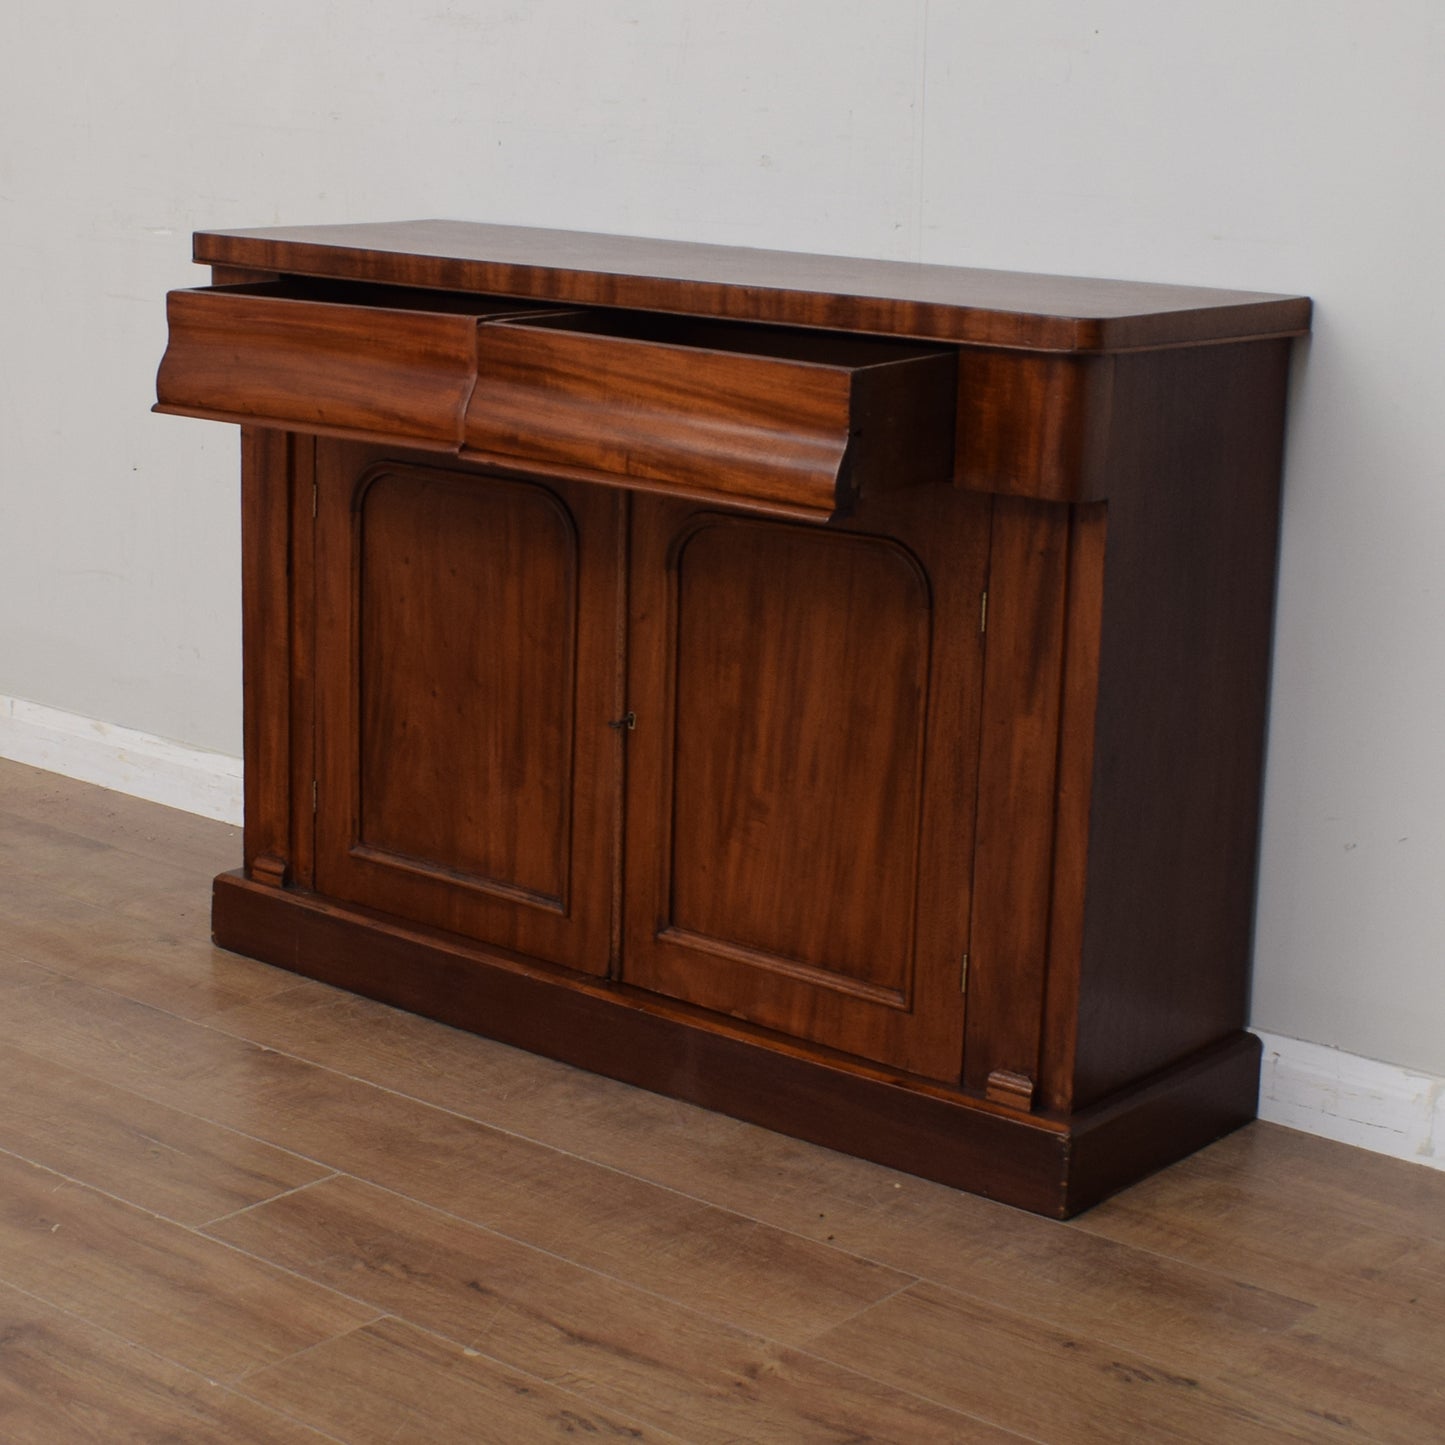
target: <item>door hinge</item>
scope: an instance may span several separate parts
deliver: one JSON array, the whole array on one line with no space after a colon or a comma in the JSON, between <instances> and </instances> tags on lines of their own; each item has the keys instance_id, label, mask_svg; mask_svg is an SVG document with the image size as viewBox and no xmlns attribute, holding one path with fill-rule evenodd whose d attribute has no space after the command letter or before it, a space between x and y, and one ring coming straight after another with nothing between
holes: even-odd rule
<instances>
[{"instance_id":1,"label":"door hinge","mask_svg":"<svg viewBox=\"0 0 1445 1445\"><path fill-rule=\"evenodd\" d=\"M317 480L313 479L312 494L312 503L313 501L312 513L313 519L318 515L318 502L319 484Z\"/></svg>"},{"instance_id":2,"label":"door hinge","mask_svg":"<svg viewBox=\"0 0 1445 1445\"><path fill-rule=\"evenodd\" d=\"M988 608L988 590L984 589L981 594L980 611L980 619L979 630L981 635L986 633Z\"/></svg>"},{"instance_id":3,"label":"door hinge","mask_svg":"<svg viewBox=\"0 0 1445 1445\"><path fill-rule=\"evenodd\" d=\"M967 993L967 983L969 963L969 956L966 952L962 957L960 976L960 989L962 993Z\"/></svg>"},{"instance_id":4,"label":"door hinge","mask_svg":"<svg viewBox=\"0 0 1445 1445\"><path fill-rule=\"evenodd\" d=\"M318 780L313 778L311 791L312 797L312 810L314 816L318 811L318 797L319 791Z\"/></svg>"}]
</instances>

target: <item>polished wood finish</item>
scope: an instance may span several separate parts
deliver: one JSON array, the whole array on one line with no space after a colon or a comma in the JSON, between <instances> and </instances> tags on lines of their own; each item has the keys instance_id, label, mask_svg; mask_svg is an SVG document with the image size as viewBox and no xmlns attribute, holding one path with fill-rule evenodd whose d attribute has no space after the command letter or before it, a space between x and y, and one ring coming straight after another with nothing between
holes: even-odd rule
<instances>
[{"instance_id":1,"label":"polished wood finish","mask_svg":"<svg viewBox=\"0 0 1445 1445\"><path fill-rule=\"evenodd\" d=\"M1059 733L1059 691L1069 517L1060 509L1025 500L998 499L994 506L977 830L974 837L976 903L973 911L964 1082L986 1096L1029 1111L1041 1068L1039 1026L1046 975Z\"/></svg>"},{"instance_id":2,"label":"polished wood finish","mask_svg":"<svg viewBox=\"0 0 1445 1445\"><path fill-rule=\"evenodd\" d=\"M85 1440L471 1444L503 1429L509 1443L581 1438L933 1445L1075 1445L1121 1438L1419 1443L1438 1434L1445 1289L1445 1174L1266 1125L1253 1124L1064 1226L456 1031L211 947L204 914L175 904L241 851L235 829L0 761L0 855L6 867L0 959L0 1159L8 1159L0 1232L0 1434L19 1445Z\"/></svg>"},{"instance_id":3,"label":"polished wood finish","mask_svg":"<svg viewBox=\"0 0 1445 1445\"><path fill-rule=\"evenodd\" d=\"M1222 959L1247 959L1252 934L1278 528L1281 431L1289 358L1287 343L1269 342L1117 359L1113 406L1118 420L1110 457L1118 489L1108 505L1107 540L1097 527L1088 542L1104 553L1078 562L1101 575L1097 643L1087 644L1087 666L1098 653L1092 773L1070 780L1091 799L1072 1103L1089 1103L1235 1028L1247 1010L1248 972L1219 966ZM1160 475L1180 478L1177 488L1157 485Z\"/></svg>"},{"instance_id":4,"label":"polished wood finish","mask_svg":"<svg viewBox=\"0 0 1445 1445\"><path fill-rule=\"evenodd\" d=\"M879 498L846 527L823 530L640 499L632 553L633 643L628 691L638 722L630 736L625 981L933 1079L957 1081L963 1038L963 958L967 948L982 638L976 627L959 638L957 619L975 623L987 564L989 503L934 487Z\"/></svg>"},{"instance_id":5,"label":"polished wood finish","mask_svg":"<svg viewBox=\"0 0 1445 1445\"><path fill-rule=\"evenodd\" d=\"M315 823L309 797L316 768L314 739L316 626L314 572L293 566L293 555L308 555L315 547L315 440L311 436L246 426L241 436L242 616L267 621L243 629L243 747L250 764L243 777L247 871L280 885L312 886Z\"/></svg>"},{"instance_id":6,"label":"polished wood finish","mask_svg":"<svg viewBox=\"0 0 1445 1445\"><path fill-rule=\"evenodd\" d=\"M286 882L293 848L292 809L292 690L295 683L291 667L292 572L289 541L296 493L310 493L306 471L312 455L311 440L276 431L247 428L242 435L242 599L245 615L271 618L268 628L247 628L243 635L243 745L245 757L252 760L242 776L246 819L246 867L252 876L267 876L278 887Z\"/></svg>"},{"instance_id":7,"label":"polished wood finish","mask_svg":"<svg viewBox=\"0 0 1445 1445\"><path fill-rule=\"evenodd\" d=\"M388 461L377 451L327 441L318 445L316 609L327 648L318 670L317 883L319 890L598 974L608 968L612 905L611 813L620 757L616 731L608 728L620 686L613 625L619 498L603 489L495 478Z\"/></svg>"},{"instance_id":8,"label":"polished wood finish","mask_svg":"<svg viewBox=\"0 0 1445 1445\"><path fill-rule=\"evenodd\" d=\"M1244 1033L1147 1080L1114 1102L1073 1115L1068 1124L955 1091L833 1051L803 1048L789 1039L680 1004L670 1004L650 991L583 983L509 955L462 944L450 936L327 903L311 894L286 895L278 909L276 891L232 873L216 878L213 914L215 933L238 951L502 1041L923 1176L1050 1216L1065 1218L1155 1169L1252 1119L1258 1077L1259 1041Z\"/></svg>"},{"instance_id":9,"label":"polished wood finish","mask_svg":"<svg viewBox=\"0 0 1445 1445\"><path fill-rule=\"evenodd\" d=\"M159 410L236 421L264 420L300 431L353 435L380 432L415 445L456 446L475 373L477 320L484 315L510 315L529 308L513 303L388 288L366 291L330 283L272 282L172 292L168 298L169 345L157 379Z\"/></svg>"},{"instance_id":10,"label":"polished wood finish","mask_svg":"<svg viewBox=\"0 0 1445 1445\"><path fill-rule=\"evenodd\" d=\"M193 258L203 264L529 298L924 338L958 343L1071 352L1177 345L1267 334L1294 335L1307 330L1311 306L1307 298L1170 285L1016 273L440 220L197 232Z\"/></svg>"},{"instance_id":11,"label":"polished wood finish","mask_svg":"<svg viewBox=\"0 0 1445 1445\"><path fill-rule=\"evenodd\" d=\"M433 1016L1053 1215L1077 1210L1252 1117L1259 1050L1244 1028L1289 336L1307 323L1306 300L417 223L197 237L226 286L172 299L172 338L159 381L162 409L245 417L248 818L244 876L217 880L213 920L220 943Z\"/></svg>"},{"instance_id":12,"label":"polished wood finish","mask_svg":"<svg viewBox=\"0 0 1445 1445\"><path fill-rule=\"evenodd\" d=\"M1114 372L1113 357L1033 355L1007 350L980 348L960 352L956 470L960 484L1007 495L1059 502L1079 502L1107 497L1115 479L1107 472L1105 452L1112 424L1110 405Z\"/></svg>"},{"instance_id":13,"label":"polished wood finish","mask_svg":"<svg viewBox=\"0 0 1445 1445\"><path fill-rule=\"evenodd\" d=\"M953 353L869 338L747 327L623 312L544 319L532 324L481 328L476 383L467 410L464 455L479 460L560 468L596 480L640 484L674 494L768 503L821 517L851 512L859 494L946 478L951 467L956 362Z\"/></svg>"}]
</instances>

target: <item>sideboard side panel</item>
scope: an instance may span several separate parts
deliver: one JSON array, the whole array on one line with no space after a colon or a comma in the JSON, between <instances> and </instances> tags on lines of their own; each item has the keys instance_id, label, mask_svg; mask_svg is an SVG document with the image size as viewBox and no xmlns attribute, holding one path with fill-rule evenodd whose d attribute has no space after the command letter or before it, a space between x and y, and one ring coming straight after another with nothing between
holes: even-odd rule
<instances>
[{"instance_id":1,"label":"sideboard side panel","mask_svg":"<svg viewBox=\"0 0 1445 1445\"><path fill-rule=\"evenodd\" d=\"M1116 359L1113 437L1085 919L1081 968L1074 1109L1240 1032L1246 1020L1278 528L1278 499L1289 342L1261 342L1122 356Z\"/></svg>"}]
</instances>

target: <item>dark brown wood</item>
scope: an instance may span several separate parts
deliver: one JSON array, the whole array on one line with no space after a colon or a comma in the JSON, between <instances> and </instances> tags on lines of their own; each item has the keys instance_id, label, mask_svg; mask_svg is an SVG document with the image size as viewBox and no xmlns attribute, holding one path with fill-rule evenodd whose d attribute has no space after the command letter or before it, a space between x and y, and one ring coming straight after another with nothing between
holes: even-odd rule
<instances>
[{"instance_id":1,"label":"dark brown wood","mask_svg":"<svg viewBox=\"0 0 1445 1445\"><path fill-rule=\"evenodd\" d=\"M284 886L287 870L286 859L270 854L261 854L253 860L249 872L253 880L278 888Z\"/></svg>"},{"instance_id":2,"label":"dark brown wood","mask_svg":"<svg viewBox=\"0 0 1445 1445\"><path fill-rule=\"evenodd\" d=\"M196 233L193 256L201 263L515 296L572 304L613 306L917 337L951 342L1071 352L1173 345L1260 335L1299 334L1309 327L1308 298L1165 285L1015 273L439 220Z\"/></svg>"},{"instance_id":3,"label":"dark brown wood","mask_svg":"<svg viewBox=\"0 0 1445 1445\"><path fill-rule=\"evenodd\" d=\"M509 465L565 466L573 474L616 484L652 483L659 490L729 501L749 498L822 516L851 512L858 494L946 477L953 432L954 355L891 341L606 312L483 327L478 338L478 379L466 412L464 456Z\"/></svg>"},{"instance_id":4,"label":"dark brown wood","mask_svg":"<svg viewBox=\"0 0 1445 1445\"><path fill-rule=\"evenodd\" d=\"M612 805L616 759L611 729L618 668L614 629L618 501L610 492L400 463L356 445L327 441L318 448L319 629L328 642L317 669L320 718L316 870L319 889L596 973L607 969L612 905Z\"/></svg>"},{"instance_id":5,"label":"dark brown wood","mask_svg":"<svg viewBox=\"0 0 1445 1445\"><path fill-rule=\"evenodd\" d=\"M297 452L308 446L280 432L247 428L242 433L241 460L242 504L243 742L246 765L243 779L245 865L254 872L260 859L270 858L269 869L278 885L286 878L291 853L292 819L291 760L291 695L290 522Z\"/></svg>"},{"instance_id":6,"label":"dark brown wood","mask_svg":"<svg viewBox=\"0 0 1445 1445\"><path fill-rule=\"evenodd\" d=\"M1257 853L1279 513L1279 481L1289 347L1282 342L1117 359L1111 470L1119 484L1110 506L1103 574L1085 911L1082 943L1073 1106L1078 1108L1232 1034L1245 1021ZM1177 486L1157 486L1160 476L1179 479Z\"/></svg>"},{"instance_id":7,"label":"dark brown wood","mask_svg":"<svg viewBox=\"0 0 1445 1445\"><path fill-rule=\"evenodd\" d=\"M1045 1213L1061 1210L1066 1139L1059 1126L964 1101L906 1078L815 1049L805 1050L780 1037L637 990L600 987L412 926L293 891L279 893L226 873L216 878L213 926L217 943L461 1027L725 1113Z\"/></svg>"},{"instance_id":8,"label":"dark brown wood","mask_svg":"<svg viewBox=\"0 0 1445 1445\"><path fill-rule=\"evenodd\" d=\"M220 942L511 1042L1049 1213L1073 1210L1250 1117L1258 1063L1245 1018L1288 334L1307 322L1307 301L445 225L200 236L197 253L229 280L273 279L174 299L162 409L245 418L248 882L218 881L214 916Z\"/></svg>"},{"instance_id":9,"label":"dark brown wood","mask_svg":"<svg viewBox=\"0 0 1445 1445\"><path fill-rule=\"evenodd\" d=\"M1071 1215L1116 1192L1142 1175L1155 1171L1252 1120L1256 1112L1261 1043L1254 1034L1235 1031L1210 1048L1190 1056L1183 1064L1162 1071L1130 1089L1128 1094L1076 1113L1072 1122L1070 1163L1065 1212Z\"/></svg>"},{"instance_id":10,"label":"dark brown wood","mask_svg":"<svg viewBox=\"0 0 1445 1445\"><path fill-rule=\"evenodd\" d=\"M633 549L630 699L638 721L630 742L627 936L623 977L648 988L937 1079L959 1080L982 646L975 626L987 556L989 503L934 487L875 498L847 527L821 530L638 499Z\"/></svg>"},{"instance_id":11,"label":"dark brown wood","mask_svg":"<svg viewBox=\"0 0 1445 1445\"><path fill-rule=\"evenodd\" d=\"M290 436L292 477L288 569L289 575L290 795L291 839L288 867L290 883L301 888L314 886L316 745L316 690L318 647L316 625L317 575L314 566L297 564L297 559L315 558L316 546L317 483L316 474L316 438L301 432ZM274 630L277 619L263 615L243 620L244 630Z\"/></svg>"},{"instance_id":12,"label":"dark brown wood","mask_svg":"<svg viewBox=\"0 0 1445 1445\"><path fill-rule=\"evenodd\" d=\"M384 434L405 443L456 448L476 368L476 331L479 317L528 309L509 303L380 288L356 297L355 290L319 282L282 281L172 292L168 298L169 343L157 377L158 410L338 435Z\"/></svg>"},{"instance_id":13,"label":"dark brown wood","mask_svg":"<svg viewBox=\"0 0 1445 1445\"><path fill-rule=\"evenodd\" d=\"M216 287L235 286L277 281L281 278L275 272L243 267L219 265L211 267L211 286Z\"/></svg>"},{"instance_id":14,"label":"dark brown wood","mask_svg":"<svg viewBox=\"0 0 1445 1445\"><path fill-rule=\"evenodd\" d=\"M646 993L582 980L387 917L329 903L314 894L256 886L235 873L215 879L213 926L218 944L489 1037L782 1132L1010 1204L1063 1219L1139 1177L1129 1164L1142 1146L1153 1170L1184 1156L1254 1115L1259 1041L1245 1033L1093 1114L1079 1115L1068 1125L971 1098L822 1049L798 1047L785 1038ZM1074 1137L1099 1131L1100 1143L1088 1177L1073 1178Z\"/></svg>"},{"instance_id":15,"label":"dark brown wood","mask_svg":"<svg viewBox=\"0 0 1445 1445\"><path fill-rule=\"evenodd\" d=\"M985 1096L990 1102L1003 1105L1027 1113L1031 1109L1036 1091L1035 1082L1031 1076L999 1069L989 1073L986 1083Z\"/></svg>"},{"instance_id":16,"label":"dark brown wood","mask_svg":"<svg viewBox=\"0 0 1445 1445\"><path fill-rule=\"evenodd\" d=\"M1079 960L1082 955L1092 794L1091 790L1098 694L1098 662L1109 510L1104 503L1071 508L1055 809L1040 1078L1037 1102L1041 1107L1066 1113L1072 1106L1079 990Z\"/></svg>"},{"instance_id":17,"label":"dark brown wood","mask_svg":"<svg viewBox=\"0 0 1445 1445\"><path fill-rule=\"evenodd\" d=\"M977 349L960 353L956 471L959 483L974 489L1059 502L1084 501L1107 495L1112 480L1104 466L1111 419L1110 404L1113 358L1034 355L1002 350Z\"/></svg>"},{"instance_id":18,"label":"dark brown wood","mask_svg":"<svg viewBox=\"0 0 1445 1445\"><path fill-rule=\"evenodd\" d=\"M968 1030L963 1078L972 1088L986 1093L996 1072L1036 1080L1039 1075L1050 912L1068 531L1068 511L1033 501L1001 498L995 501L987 604L979 798L974 850L976 888L969 956Z\"/></svg>"}]
</instances>

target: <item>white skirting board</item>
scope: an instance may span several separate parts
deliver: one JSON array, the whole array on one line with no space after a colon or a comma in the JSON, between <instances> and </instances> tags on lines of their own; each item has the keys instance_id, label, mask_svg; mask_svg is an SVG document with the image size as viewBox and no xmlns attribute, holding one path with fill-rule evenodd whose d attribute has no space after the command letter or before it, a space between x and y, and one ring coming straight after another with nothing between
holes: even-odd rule
<instances>
[{"instance_id":1,"label":"white skirting board","mask_svg":"<svg viewBox=\"0 0 1445 1445\"><path fill-rule=\"evenodd\" d=\"M0 694L0 757L218 820L240 825L242 818L242 761L237 757L193 748L131 729Z\"/></svg>"},{"instance_id":2,"label":"white skirting board","mask_svg":"<svg viewBox=\"0 0 1445 1445\"><path fill-rule=\"evenodd\" d=\"M1258 1030L1264 1049L1259 1115L1263 1120L1445 1170L1445 1079ZM0 694L0 756L235 825L242 821L242 761L228 755L195 749L133 730Z\"/></svg>"},{"instance_id":3,"label":"white skirting board","mask_svg":"<svg viewBox=\"0 0 1445 1445\"><path fill-rule=\"evenodd\" d=\"M1445 1079L1350 1054L1328 1047L1256 1030L1264 1046L1258 1117L1267 1121L1439 1169L1445 1169Z\"/></svg>"}]
</instances>

